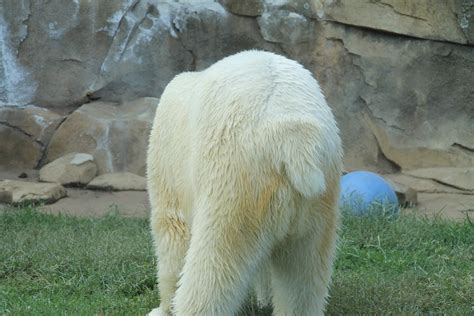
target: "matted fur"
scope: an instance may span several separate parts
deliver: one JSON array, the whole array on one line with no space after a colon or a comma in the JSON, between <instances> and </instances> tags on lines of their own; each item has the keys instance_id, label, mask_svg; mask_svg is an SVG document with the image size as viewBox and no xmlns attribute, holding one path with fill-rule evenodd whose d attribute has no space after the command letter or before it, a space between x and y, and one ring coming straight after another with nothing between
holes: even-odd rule
<instances>
[{"instance_id":1,"label":"matted fur","mask_svg":"<svg viewBox=\"0 0 474 316\"><path fill-rule=\"evenodd\" d=\"M296 62L275 54L261 51L245 51L223 59L202 72L189 72L178 75L167 86L161 98L150 137L147 166L148 185L151 207L151 227L158 260L158 283L161 300L160 307L152 311L151 315L235 315L254 284L260 303L273 305L275 315L323 315L331 276L336 242L339 211L337 206L342 160L341 142L335 120L316 81L309 72Z\"/></svg>"}]
</instances>

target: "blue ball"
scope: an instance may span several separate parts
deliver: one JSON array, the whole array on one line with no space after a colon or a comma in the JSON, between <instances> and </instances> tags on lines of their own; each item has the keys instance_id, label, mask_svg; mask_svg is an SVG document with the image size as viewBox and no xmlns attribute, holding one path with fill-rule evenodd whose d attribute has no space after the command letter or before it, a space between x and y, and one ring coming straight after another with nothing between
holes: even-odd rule
<instances>
[{"instance_id":1,"label":"blue ball","mask_svg":"<svg viewBox=\"0 0 474 316\"><path fill-rule=\"evenodd\" d=\"M397 215L399 211L398 204L398 200L395 192L391 186L380 176L374 173L366 171L355 171L342 176L341 183L340 205L344 208L349 208L353 214L357 216L382 213L388 215Z\"/></svg>"}]
</instances>

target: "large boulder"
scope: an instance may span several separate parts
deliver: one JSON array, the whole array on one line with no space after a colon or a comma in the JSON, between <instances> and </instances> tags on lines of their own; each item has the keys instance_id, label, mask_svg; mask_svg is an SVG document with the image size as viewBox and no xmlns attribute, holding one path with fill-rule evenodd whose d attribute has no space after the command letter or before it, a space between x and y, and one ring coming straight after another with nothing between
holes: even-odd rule
<instances>
[{"instance_id":1,"label":"large boulder","mask_svg":"<svg viewBox=\"0 0 474 316\"><path fill-rule=\"evenodd\" d=\"M230 12L234 14L247 16L254 17L261 15L265 10L265 6L264 1L260 0L242 0L238 1L230 0L219 0L220 3Z\"/></svg>"},{"instance_id":2,"label":"large boulder","mask_svg":"<svg viewBox=\"0 0 474 316\"><path fill-rule=\"evenodd\" d=\"M471 1L459 1L455 0L435 1L426 0L408 1L393 0L367 1L341 0L337 1L327 0L313 0L307 6L310 10L312 16L320 19L334 21L340 23L416 37L465 44L474 44L474 28L471 24L474 20L474 6ZM287 1L290 2L304 2L299 0Z\"/></svg>"},{"instance_id":3,"label":"large boulder","mask_svg":"<svg viewBox=\"0 0 474 316\"><path fill-rule=\"evenodd\" d=\"M315 22L298 13L285 10L272 10L263 13L257 20L259 24L260 31L264 39L269 42L279 43L296 44L311 41L314 36Z\"/></svg>"},{"instance_id":4,"label":"large boulder","mask_svg":"<svg viewBox=\"0 0 474 316\"><path fill-rule=\"evenodd\" d=\"M159 100L155 98L144 98L119 104L115 103L97 102L85 104L71 114L55 133L48 148L46 161L52 161L68 153L75 152L89 153L93 155L98 168L98 174L127 171L141 175L145 175L145 160L149 133L156 108Z\"/></svg>"},{"instance_id":5,"label":"large boulder","mask_svg":"<svg viewBox=\"0 0 474 316\"><path fill-rule=\"evenodd\" d=\"M42 146L36 142L31 140L29 136L16 129L15 128L0 124L0 165L5 166L21 168L33 168L37 166L42 156Z\"/></svg>"},{"instance_id":6,"label":"large boulder","mask_svg":"<svg viewBox=\"0 0 474 316\"><path fill-rule=\"evenodd\" d=\"M27 203L25 202L33 203L37 202L52 203L66 196L67 194L66 190L60 184L50 183L41 183L10 180L0 180L0 203Z\"/></svg>"},{"instance_id":7,"label":"large boulder","mask_svg":"<svg viewBox=\"0 0 474 316\"><path fill-rule=\"evenodd\" d=\"M52 182L59 183L63 185L69 185L80 186L85 185L91 181L97 174L97 168L92 155L83 153L71 153L55 160L41 168L39 174L39 180L45 182Z\"/></svg>"},{"instance_id":8,"label":"large boulder","mask_svg":"<svg viewBox=\"0 0 474 316\"><path fill-rule=\"evenodd\" d=\"M23 105L31 102L49 106L75 105L86 100L91 85L97 78L97 73L112 43L114 31L119 25L122 15L137 1L100 1L96 2L74 1L64 2L60 0L41 2L26 0L1 2L2 17L0 17L0 40L2 59L8 62L0 63L0 81L4 83L5 89L0 89L0 103Z\"/></svg>"},{"instance_id":9,"label":"large boulder","mask_svg":"<svg viewBox=\"0 0 474 316\"><path fill-rule=\"evenodd\" d=\"M31 105L25 107L0 107L0 150L2 153L0 156L0 165L9 167L28 168L33 168L38 166L42 157L44 150L52 136L52 135L63 119L63 117L49 110L35 106Z\"/></svg>"}]
</instances>

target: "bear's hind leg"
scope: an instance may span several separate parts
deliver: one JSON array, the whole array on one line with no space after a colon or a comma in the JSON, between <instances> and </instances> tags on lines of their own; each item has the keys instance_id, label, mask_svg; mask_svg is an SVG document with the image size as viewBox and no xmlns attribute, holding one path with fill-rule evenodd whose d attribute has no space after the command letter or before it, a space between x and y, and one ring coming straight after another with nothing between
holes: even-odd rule
<instances>
[{"instance_id":1,"label":"bear's hind leg","mask_svg":"<svg viewBox=\"0 0 474 316\"><path fill-rule=\"evenodd\" d=\"M188 246L189 232L186 224L179 211L175 210L169 210L163 214L160 210L152 210L152 231L158 263L158 286L160 294L160 308L154 309L150 315L171 315L172 308L171 303L176 291L178 280L184 263L184 259Z\"/></svg>"},{"instance_id":2,"label":"bear's hind leg","mask_svg":"<svg viewBox=\"0 0 474 316\"><path fill-rule=\"evenodd\" d=\"M268 258L272 243L270 231L261 232L265 225L259 224L257 219L246 218L241 216L236 209L218 209L214 207L209 209L201 208L196 210L192 228L190 244L173 305L178 316L190 315L225 316L235 315L238 311L247 295L250 284L264 260Z\"/></svg>"},{"instance_id":3,"label":"bear's hind leg","mask_svg":"<svg viewBox=\"0 0 474 316\"><path fill-rule=\"evenodd\" d=\"M287 315L323 315L328 294L328 290L331 277L333 260L335 248L336 230L336 225L328 224L318 226L317 231L311 232L310 235L294 240L289 240L284 244L282 248L274 252L271 260L272 264L272 280L274 315L280 316Z\"/></svg>"},{"instance_id":4,"label":"bear's hind leg","mask_svg":"<svg viewBox=\"0 0 474 316\"><path fill-rule=\"evenodd\" d=\"M259 307L267 307L271 305L272 301L271 273L271 267L268 261L267 263L262 266L257 275L255 279L255 293L257 301Z\"/></svg>"}]
</instances>

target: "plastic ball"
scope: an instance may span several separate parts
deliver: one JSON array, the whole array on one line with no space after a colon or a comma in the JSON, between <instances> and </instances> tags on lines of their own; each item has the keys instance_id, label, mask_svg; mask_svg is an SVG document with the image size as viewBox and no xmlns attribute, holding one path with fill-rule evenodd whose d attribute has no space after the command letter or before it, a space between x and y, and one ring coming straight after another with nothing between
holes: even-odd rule
<instances>
[{"instance_id":1,"label":"plastic ball","mask_svg":"<svg viewBox=\"0 0 474 316\"><path fill-rule=\"evenodd\" d=\"M372 172L364 171L355 171L342 176L341 183L341 187L340 204L342 208L349 208L352 214L360 216L365 215L396 215L399 213L398 200L395 192L391 186L380 176Z\"/></svg>"}]
</instances>

